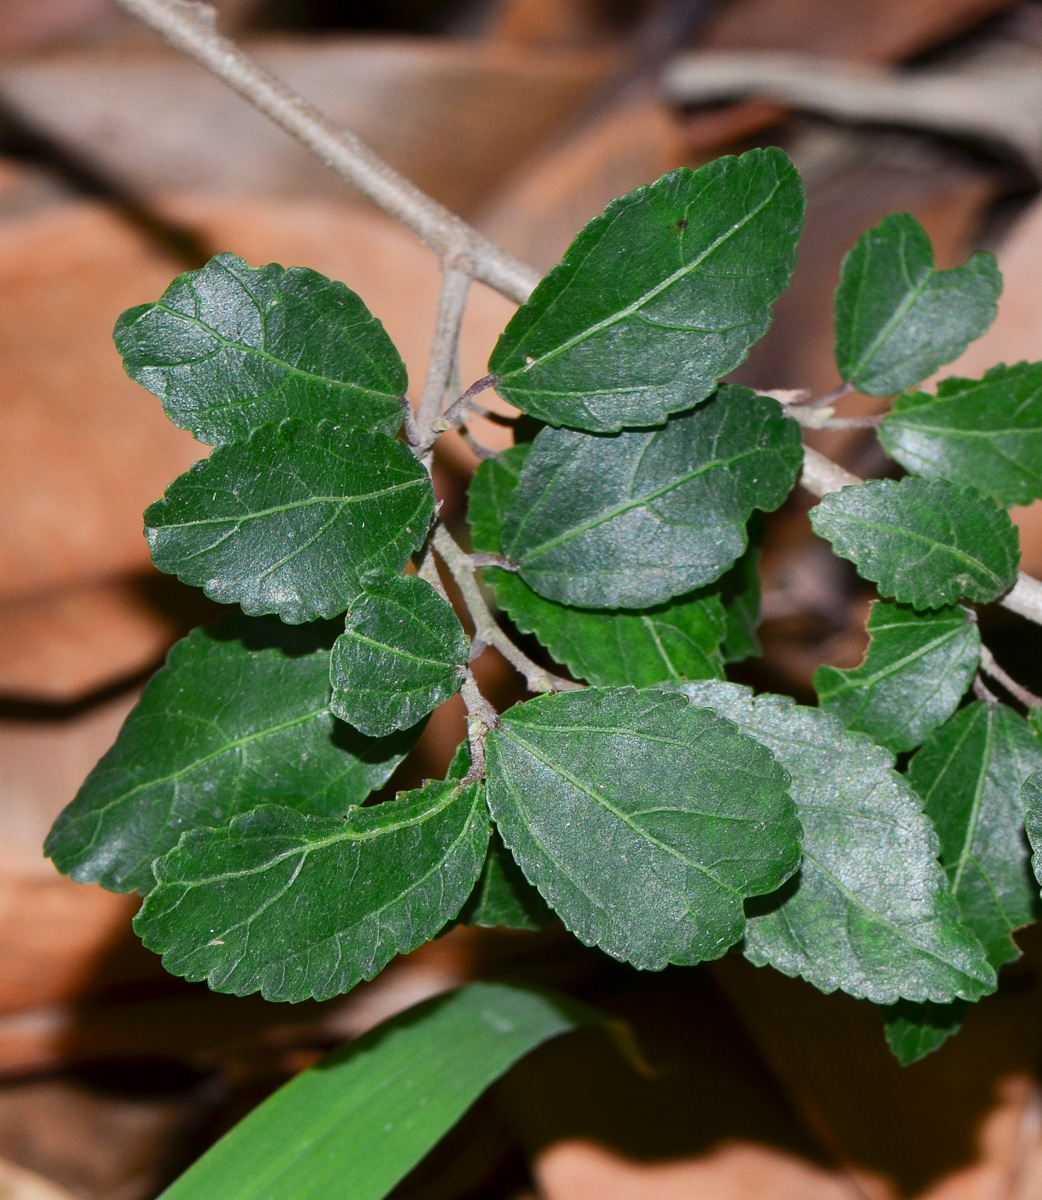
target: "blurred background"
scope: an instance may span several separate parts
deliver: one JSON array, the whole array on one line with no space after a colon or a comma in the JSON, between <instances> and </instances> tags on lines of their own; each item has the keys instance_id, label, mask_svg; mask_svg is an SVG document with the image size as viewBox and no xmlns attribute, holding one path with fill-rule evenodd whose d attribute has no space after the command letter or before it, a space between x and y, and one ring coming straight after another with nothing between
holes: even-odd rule
<instances>
[{"instance_id":1,"label":"blurred background","mask_svg":"<svg viewBox=\"0 0 1042 1200\"><path fill-rule=\"evenodd\" d=\"M222 996L169 977L129 930L136 901L61 879L39 851L50 823L104 750L172 641L220 610L150 567L139 514L201 452L122 371L110 330L124 307L155 299L174 275L228 249L256 264L306 265L347 282L388 326L418 392L437 309L437 260L217 83L104 0L0 0L0 1199L148 1200L249 1107L324 1051L415 1001L471 978L524 978L591 998L630 1021L652 1071L640 1077L594 1032L549 1045L513 1071L395 1194L401 1200L750 1200L1025 1200L1042 1196L1041 938L1022 937L1025 955L940 1054L903 1072L889 1057L875 1009L728 958L707 967L640 977L553 930L537 935L457 929L338 1001L290 1007ZM1006 281L996 326L948 372L977 375L994 363L1042 356L1042 2L1010 0L219 0L218 23L278 74L440 200L542 270L557 260L579 227L613 198L672 169L768 143L784 146L805 176L810 209L794 285L777 306L774 327L735 377L756 387L830 389L838 382L832 360L831 298L842 256L862 231L896 209L913 212L930 232L942 267L984 247L997 253ZM808 699L813 668L861 661L869 595L810 533L802 497L768 520L764 557L764 664L742 669L743 680ZM512 306L476 285L461 344L464 383L478 378ZM984 614L989 643L1024 684L1042 685L1039 633L997 611ZM450 522L461 521L473 454L459 439L440 442L435 479ZM432 721L409 779L439 774L462 734L461 709L449 704ZM863 476L888 471L869 431L813 434L818 446ZM490 651L477 664L483 686L503 704L518 694L506 666ZM1042 519L1021 510L1025 570L1042 573ZM877 412L881 402L852 397L842 415ZM487 424L480 436L503 445L504 428Z\"/></svg>"}]
</instances>

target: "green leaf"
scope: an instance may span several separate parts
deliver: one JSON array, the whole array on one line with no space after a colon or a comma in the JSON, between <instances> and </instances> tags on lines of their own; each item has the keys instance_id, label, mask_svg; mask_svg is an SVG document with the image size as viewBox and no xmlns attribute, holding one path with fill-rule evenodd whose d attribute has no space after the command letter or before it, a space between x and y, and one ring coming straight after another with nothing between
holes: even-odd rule
<instances>
[{"instance_id":1,"label":"green leaf","mask_svg":"<svg viewBox=\"0 0 1042 1200\"><path fill-rule=\"evenodd\" d=\"M234 254L219 254L204 267L178 276L158 302L131 308L118 319L114 337L128 374L160 399L169 419L207 444L216 445L243 439L262 426L295 416L314 424L323 419L393 436L400 429L407 381L405 366L384 329L359 298L345 286L304 267L285 269L275 263L253 269Z\"/></svg>"},{"instance_id":2,"label":"green leaf","mask_svg":"<svg viewBox=\"0 0 1042 1200\"><path fill-rule=\"evenodd\" d=\"M642 612L583 609L561 605L540 596L516 574L495 568L485 568L485 576L495 591L498 603L521 632L534 634L558 662L565 664L575 677L602 686L631 684L641 686L669 679L723 677L723 662L719 647L727 627L727 619L717 590L697 593ZM500 553L502 522L530 447L522 444L480 464L469 488L469 513L475 550Z\"/></svg>"},{"instance_id":3,"label":"green leaf","mask_svg":"<svg viewBox=\"0 0 1042 1200\"><path fill-rule=\"evenodd\" d=\"M843 260L840 283L835 294L836 363L843 379L868 395L887 395L915 385L959 356L969 343L982 335L993 322L1003 282L993 255L977 252L962 266L937 272L929 237L916 219L906 213L891 215L863 235Z\"/></svg>"},{"instance_id":4,"label":"green leaf","mask_svg":"<svg viewBox=\"0 0 1042 1200\"><path fill-rule=\"evenodd\" d=\"M789 158L777 147L715 160L695 172L682 167L616 201L581 231L560 263L547 274L501 335L488 364L500 394L523 410L552 424L602 432L652 425L709 397L722 376L736 368L771 324L770 306L789 283L804 218L803 187Z\"/></svg>"},{"instance_id":5,"label":"green leaf","mask_svg":"<svg viewBox=\"0 0 1042 1200\"><path fill-rule=\"evenodd\" d=\"M356 1200L382 1200L462 1116L483 1091L518 1060L544 1042L597 1019L597 1013L578 1004L500 983L475 983L407 1009L294 1078L253 1110L161 1195L161 1200Z\"/></svg>"},{"instance_id":6,"label":"green leaf","mask_svg":"<svg viewBox=\"0 0 1042 1200\"><path fill-rule=\"evenodd\" d=\"M971 485L1004 505L1024 505L1042 497L1042 363L1020 363L1013 366L1000 365L989 370L981 381L952 377L939 382L936 395L915 392L898 395L892 411L885 416L878 436L886 451L910 472L931 479L947 479L958 484Z\"/></svg>"},{"instance_id":7,"label":"green leaf","mask_svg":"<svg viewBox=\"0 0 1042 1200\"><path fill-rule=\"evenodd\" d=\"M369 582L365 591L351 602L344 632L334 645L330 665L333 690L331 706L334 713L366 734L377 737L411 726L458 691L470 652L470 642L450 604L429 584L416 576L393 576Z\"/></svg>"},{"instance_id":8,"label":"green leaf","mask_svg":"<svg viewBox=\"0 0 1042 1200\"><path fill-rule=\"evenodd\" d=\"M962 595L986 604L1015 585L1019 560L1018 532L1005 511L992 500L971 488L961 488L947 482L906 478L899 481L875 480L827 494L810 513L813 530L831 543L835 553L854 562L860 576L877 583L879 592L920 609L934 609L955 603Z\"/></svg>"},{"instance_id":9,"label":"green leaf","mask_svg":"<svg viewBox=\"0 0 1042 1200\"><path fill-rule=\"evenodd\" d=\"M276 803L315 816L335 816L346 812L387 780L415 742L419 728L375 741L336 720L329 709L329 646L335 632L327 626L286 627L274 619L252 620L233 615L211 628L197 629L173 647L163 668L152 678L116 740L56 822L44 848L60 870L83 882L98 882L110 890L148 892L154 884L152 861L172 848L183 831L198 826L221 826L261 803Z\"/></svg>"},{"instance_id":10,"label":"green leaf","mask_svg":"<svg viewBox=\"0 0 1042 1200\"><path fill-rule=\"evenodd\" d=\"M654 606L717 580L747 548L746 523L754 509L770 510L780 505L792 489L803 459L799 426L784 415L776 401L737 387L726 387L701 408L673 418L660 429L601 436L546 428L535 439L503 522L504 552L519 564L521 577L541 595L564 604L600 608L642 608Z\"/></svg>"},{"instance_id":11,"label":"green leaf","mask_svg":"<svg viewBox=\"0 0 1042 1200\"><path fill-rule=\"evenodd\" d=\"M872 639L863 663L850 671L822 665L815 672L813 681L821 707L838 717L848 728L863 732L895 753L913 749L952 715L973 679L979 664L980 636L976 621L961 607L946 608L924 614L904 605L876 600L872 606L867 628Z\"/></svg>"},{"instance_id":12,"label":"green leaf","mask_svg":"<svg viewBox=\"0 0 1042 1200\"><path fill-rule=\"evenodd\" d=\"M1025 822L1027 838L1032 852L1031 864L1036 882L1042 885L1042 768L1031 773L1023 784L1021 796L1025 811ZM1032 728L1038 735L1042 722L1034 710L1030 719Z\"/></svg>"},{"instance_id":13,"label":"green leaf","mask_svg":"<svg viewBox=\"0 0 1042 1200\"><path fill-rule=\"evenodd\" d=\"M737 663L762 654L757 634L761 612L761 588L759 570L764 522L755 512L748 526L749 546L731 569L723 575L716 586L724 608L725 622L724 639L721 648L725 662Z\"/></svg>"},{"instance_id":14,"label":"green leaf","mask_svg":"<svg viewBox=\"0 0 1042 1200\"><path fill-rule=\"evenodd\" d=\"M937 828L941 844L941 859L968 927L978 934L995 968L1020 956L1009 934L1035 919L1037 890L1031 885L1021 789L1028 776L1042 765L1042 747L1028 723L1010 708L977 701L957 713L933 735L913 757L908 768L909 780L924 799L925 810Z\"/></svg>"},{"instance_id":15,"label":"green leaf","mask_svg":"<svg viewBox=\"0 0 1042 1200\"><path fill-rule=\"evenodd\" d=\"M765 749L720 718L662 690L589 689L540 697L509 710L488 739L488 801L500 833L527 877L580 940L647 970L717 958L742 936L744 897L771 891L792 873L799 861L799 828L787 790L788 777Z\"/></svg>"},{"instance_id":16,"label":"green leaf","mask_svg":"<svg viewBox=\"0 0 1042 1200\"><path fill-rule=\"evenodd\" d=\"M862 734L848 733L837 719L818 709L797 706L790 698L768 694L755 697L748 688L709 680L675 686L695 704L708 706L767 747L792 778L791 791L803 831L803 862L799 874L777 894L749 904L744 954L756 965L770 964L786 975L800 975L825 993L838 989L883 1005L901 998L946 1002L955 998L976 999L995 988L995 976L977 939L965 928L937 860L937 837L913 792L893 769L893 757Z\"/></svg>"},{"instance_id":17,"label":"green leaf","mask_svg":"<svg viewBox=\"0 0 1042 1200\"><path fill-rule=\"evenodd\" d=\"M556 921L556 916L547 906L535 888L531 886L507 849L497 831L493 831L485 862L474 891L459 915L459 922L472 926L495 927L529 931L543 929Z\"/></svg>"},{"instance_id":18,"label":"green leaf","mask_svg":"<svg viewBox=\"0 0 1042 1200\"><path fill-rule=\"evenodd\" d=\"M408 952L434 937L459 911L472 890L484 861L490 830L481 784L444 780L371 807L353 809L341 818L308 817L284 807L264 806L236 818L226 829L196 829L185 834L175 848L153 865L157 881L134 922L145 945L163 955L166 969L196 983L205 979L213 990L241 995L258 991L268 1000L291 1001L332 998L373 977L398 953Z\"/></svg>"},{"instance_id":19,"label":"green leaf","mask_svg":"<svg viewBox=\"0 0 1042 1200\"><path fill-rule=\"evenodd\" d=\"M296 420L258 430L247 442L222 446L171 484L164 497L145 510L146 535L156 567L202 589L221 603L239 603L248 615L276 614L291 624L342 613L372 573L397 574L423 542L435 507L430 477L404 444L383 434L371 434L323 423L314 428Z\"/></svg>"},{"instance_id":20,"label":"green leaf","mask_svg":"<svg viewBox=\"0 0 1042 1200\"><path fill-rule=\"evenodd\" d=\"M545 928L557 919L536 890L528 882L503 843L498 831L493 829L484 865L474 890L458 916L459 923L475 926L500 927L531 931ZM468 743L464 741L459 746L448 768L446 778L462 780L470 770L471 762Z\"/></svg>"},{"instance_id":21,"label":"green leaf","mask_svg":"<svg viewBox=\"0 0 1042 1200\"><path fill-rule=\"evenodd\" d=\"M936 1051L951 1037L961 1029L968 1007L965 1002L956 1000L948 1004L917 1004L902 1000L885 1011L885 1035L888 1046L902 1066L908 1066Z\"/></svg>"}]
</instances>

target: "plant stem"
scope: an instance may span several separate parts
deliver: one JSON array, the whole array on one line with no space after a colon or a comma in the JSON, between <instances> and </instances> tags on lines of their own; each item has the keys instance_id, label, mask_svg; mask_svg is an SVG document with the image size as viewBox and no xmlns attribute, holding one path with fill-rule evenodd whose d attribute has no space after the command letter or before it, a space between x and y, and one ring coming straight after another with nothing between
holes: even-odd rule
<instances>
[{"instance_id":1,"label":"plant stem","mask_svg":"<svg viewBox=\"0 0 1042 1200\"><path fill-rule=\"evenodd\" d=\"M1042 699L1014 680L996 661L992 653L987 647L982 645L980 656L980 670L999 683L1002 687L1027 708L1042 708Z\"/></svg>"},{"instance_id":2,"label":"plant stem","mask_svg":"<svg viewBox=\"0 0 1042 1200\"><path fill-rule=\"evenodd\" d=\"M180 0L115 0L126 11L142 19L169 42L224 81L262 113L281 126L336 173L412 231L444 260L468 253L475 263L474 277L519 304L525 302L539 279L539 273L482 235L391 168L354 135L339 129L216 30L206 5ZM801 484L817 496L863 481L810 448L806 448ZM1042 625L1042 583L1020 572L1016 586L1000 601L1007 609ZM810 408L827 406L854 389L845 384L805 406ZM461 398L445 414L452 413Z\"/></svg>"},{"instance_id":3,"label":"plant stem","mask_svg":"<svg viewBox=\"0 0 1042 1200\"><path fill-rule=\"evenodd\" d=\"M865 481L811 448L804 447L804 460L800 483L806 490L819 498L844 487L860 484ZM1016 585L998 601L1002 606L1042 626L1042 583L1020 571Z\"/></svg>"},{"instance_id":4,"label":"plant stem","mask_svg":"<svg viewBox=\"0 0 1042 1200\"><path fill-rule=\"evenodd\" d=\"M547 671L525 655L506 635L495 620L484 599L475 577L475 568L470 558L455 541L444 526L439 524L433 533L432 544L454 578L473 621L477 638L496 649L523 677L531 692L544 692L582 689L582 685L562 678Z\"/></svg>"},{"instance_id":5,"label":"plant stem","mask_svg":"<svg viewBox=\"0 0 1042 1200\"><path fill-rule=\"evenodd\" d=\"M474 276L519 303L525 300L540 277L534 270L479 233L384 162L356 136L337 127L232 42L218 33L207 6L180 0L116 0L124 10L140 18L174 46L221 79L325 163L334 172L407 227L444 260L464 252L474 259Z\"/></svg>"},{"instance_id":6,"label":"plant stem","mask_svg":"<svg viewBox=\"0 0 1042 1200\"><path fill-rule=\"evenodd\" d=\"M469 411L474 405L474 401L478 395L495 386L498 381L494 375L486 375L475 382L446 410L439 423L440 431L459 427L464 422Z\"/></svg>"},{"instance_id":7,"label":"plant stem","mask_svg":"<svg viewBox=\"0 0 1042 1200\"><path fill-rule=\"evenodd\" d=\"M436 327L424 385L416 415L418 437L417 450L427 455L437 436L432 428L441 414L444 399L457 357L460 331L470 287L476 269L473 257L468 254L459 254L443 261L443 277Z\"/></svg>"}]
</instances>

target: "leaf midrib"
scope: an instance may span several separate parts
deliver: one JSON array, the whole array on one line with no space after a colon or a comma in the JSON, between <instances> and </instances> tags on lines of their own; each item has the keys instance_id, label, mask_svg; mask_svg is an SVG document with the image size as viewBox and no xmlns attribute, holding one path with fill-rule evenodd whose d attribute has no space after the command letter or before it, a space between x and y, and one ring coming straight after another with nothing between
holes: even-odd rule
<instances>
[{"instance_id":1,"label":"leaf midrib","mask_svg":"<svg viewBox=\"0 0 1042 1200\"><path fill-rule=\"evenodd\" d=\"M502 382L508 382L537 368L570 350L601 331L607 329L633 315L656 297L702 265L707 258L738 233L771 203L782 187L782 179L777 178L767 197L729 229L716 239L688 264L670 275L626 307L579 332L544 354L500 377ZM562 291L551 303L558 302Z\"/></svg>"},{"instance_id":2,"label":"leaf midrib","mask_svg":"<svg viewBox=\"0 0 1042 1200\"><path fill-rule=\"evenodd\" d=\"M635 823L629 815L611 803L607 798L591 788L576 777L562 765L547 757L534 746L520 737L504 724L500 724L499 732L524 752L526 752L624 824L638 840L652 844L664 853L703 874L721 889L740 901L744 900L743 893L720 880L707 866L687 857L675 848L661 841ZM692 810L681 810L693 816L716 819L717 814L702 813Z\"/></svg>"},{"instance_id":3,"label":"leaf midrib","mask_svg":"<svg viewBox=\"0 0 1042 1200\"><path fill-rule=\"evenodd\" d=\"M560 534L522 552L522 561L526 563L545 554L556 547L584 534L636 508L644 507L679 487L683 486L718 468L727 468L753 456L777 452L781 448L773 446L756 446L725 459L713 459L697 469L675 479L653 491L621 503L581 524L572 526ZM516 548L516 537L512 548Z\"/></svg>"},{"instance_id":4,"label":"leaf midrib","mask_svg":"<svg viewBox=\"0 0 1042 1200\"><path fill-rule=\"evenodd\" d=\"M241 514L234 514L184 521L171 521L163 525L148 526L156 530L185 529L215 525L225 525L230 523L237 526L287 512L293 512L321 504L334 504L339 506L341 511L347 507L412 488L425 486L429 481L426 476L387 487L374 492L343 496L321 495L268 508Z\"/></svg>"},{"instance_id":5,"label":"leaf midrib","mask_svg":"<svg viewBox=\"0 0 1042 1200\"><path fill-rule=\"evenodd\" d=\"M368 395L394 401L398 399L398 393L386 391L312 372L277 357L262 349L228 339L201 319L171 308L159 300L153 307L171 316L187 322L203 330L223 348L237 350L247 355L253 356L281 369L290 375L347 391L361 392ZM201 359L184 360L169 365L147 364L150 369L171 370L182 365L193 365L213 356L208 355Z\"/></svg>"}]
</instances>

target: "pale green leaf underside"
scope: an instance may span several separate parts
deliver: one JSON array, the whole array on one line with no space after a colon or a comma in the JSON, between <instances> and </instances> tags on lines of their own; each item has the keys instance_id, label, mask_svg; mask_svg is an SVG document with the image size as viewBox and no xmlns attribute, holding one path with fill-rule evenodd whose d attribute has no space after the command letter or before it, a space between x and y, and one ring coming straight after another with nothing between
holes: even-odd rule
<instances>
[{"instance_id":1,"label":"pale green leaf underside","mask_svg":"<svg viewBox=\"0 0 1042 1200\"><path fill-rule=\"evenodd\" d=\"M45 847L59 869L82 882L97 882L111 890L148 892L154 884L152 860L170 850L184 831L199 826L221 826L261 803L275 803L317 816L341 815L385 782L417 739L418 728L380 740L367 738L334 718L329 707L329 645L334 634L326 627L287 627L275 620L226 617L214 628L197 629L173 647L164 666L151 680L112 747L87 778L73 802L60 814Z\"/></svg>"},{"instance_id":2,"label":"pale green leaf underside","mask_svg":"<svg viewBox=\"0 0 1042 1200\"><path fill-rule=\"evenodd\" d=\"M496 594L497 601L521 632L534 634L558 662L565 664L575 677L599 686L626 685L644 686L665 680L723 676L723 659L719 646L727 631L727 617L716 588L642 612L583 609L558 604L539 595L516 574L489 567L484 573ZM475 551L502 552L502 523L530 446L518 445L480 465L470 485L468 510Z\"/></svg>"},{"instance_id":3,"label":"pale green leaf underside","mask_svg":"<svg viewBox=\"0 0 1042 1200\"><path fill-rule=\"evenodd\" d=\"M393 435L400 428L407 380L404 363L380 322L372 316L360 298L343 285L304 267L285 269L275 263L253 269L234 254L219 254L205 266L178 276L158 302L135 307L122 314L113 334L129 375L162 400L167 417L208 445L243 439L263 425L296 416L313 424L323 420Z\"/></svg>"},{"instance_id":4,"label":"pale green leaf underside","mask_svg":"<svg viewBox=\"0 0 1042 1200\"><path fill-rule=\"evenodd\" d=\"M167 969L192 981L205 980L213 990L242 995L258 991L269 1000L329 999L376 975L394 957L430 940L457 914L472 891L484 861L490 828L480 785L447 780L372 807L352 809L343 819L307 817L283 807L265 806L237 818L225 829L196 829L186 834L175 849L154 864L157 882L134 922L144 944L162 955Z\"/></svg>"},{"instance_id":5,"label":"pale green leaf underside","mask_svg":"<svg viewBox=\"0 0 1042 1200\"><path fill-rule=\"evenodd\" d=\"M885 1035L888 1047L902 1066L908 1066L936 1051L951 1037L961 1030L967 1009L966 1002L957 1000L947 1004L917 1004L903 1000L884 1011Z\"/></svg>"},{"instance_id":6,"label":"pale green leaf underside","mask_svg":"<svg viewBox=\"0 0 1042 1200\"><path fill-rule=\"evenodd\" d=\"M888 216L875 228L865 233L844 259L834 303L837 366L843 379L869 395L886 395L914 386L960 355L967 345L985 332L994 320L1002 279L992 254L976 253L962 266L937 272L930 240L918 221L907 213Z\"/></svg>"},{"instance_id":7,"label":"pale green leaf underside","mask_svg":"<svg viewBox=\"0 0 1042 1200\"><path fill-rule=\"evenodd\" d=\"M1009 934L1035 919L1037 892L1030 880L1021 788L1028 776L1042 765L1042 745L1028 724L1009 707L976 701L956 714L930 738L911 760L908 771L910 781L923 798L926 812L936 825L941 843L941 860L963 913L963 919L984 944L995 968L1020 956Z\"/></svg>"},{"instance_id":8,"label":"pale green leaf underside","mask_svg":"<svg viewBox=\"0 0 1042 1200\"><path fill-rule=\"evenodd\" d=\"M782 151L772 148L715 160L694 172L684 167L617 200L580 232L559 265L551 270L508 324L488 362L501 396L548 423L601 432L654 425L710 396L721 377L737 367L771 323L770 306L788 284L802 227L804 204L802 185L792 163Z\"/></svg>"},{"instance_id":9,"label":"pale green leaf underside","mask_svg":"<svg viewBox=\"0 0 1042 1200\"><path fill-rule=\"evenodd\" d=\"M715 715L659 690L589 689L538 698L510 709L488 739L488 798L497 826L518 864L569 929L583 942L647 970L717 958L742 936L744 897L771 891L793 872L798 862L799 828L787 790L787 776L764 748Z\"/></svg>"},{"instance_id":10,"label":"pale green leaf underside","mask_svg":"<svg viewBox=\"0 0 1042 1200\"><path fill-rule=\"evenodd\" d=\"M238 603L249 615L278 614L285 622L298 623L343 612L371 573L397 574L423 542L435 507L430 477L402 442L380 433L366 433L325 423L312 427L296 420L259 429L248 441L221 446L170 485L164 497L145 510L145 531L156 567L202 589L220 603Z\"/></svg>"},{"instance_id":11,"label":"pale green leaf underside","mask_svg":"<svg viewBox=\"0 0 1042 1200\"><path fill-rule=\"evenodd\" d=\"M955 998L976 999L995 988L994 974L977 939L965 928L937 860L937 838L914 793L893 769L893 757L863 735L847 732L837 719L818 709L797 706L790 698L767 694L755 698L749 688L707 680L678 686L693 704L709 706L767 747L792 778L791 791L803 830L803 861L799 874L780 893L750 905L744 954L757 965L769 964L788 975L800 975L826 993L839 989L884 1005L899 999L949 1001Z\"/></svg>"},{"instance_id":12,"label":"pale green leaf underside","mask_svg":"<svg viewBox=\"0 0 1042 1200\"><path fill-rule=\"evenodd\" d=\"M971 488L961 488L947 482L906 478L900 481L878 480L844 488L826 495L810 513L814 532L831 542L834 552L854 562L860 576L876 583L882 594L919 609L934 609L955 603L962 595L983 604L995 599L1015 585L1019 560L1018 532L1005 511L992 500Z\"/></svg>"},{"instance_id":13,"label":"pale green leaf underside","mask_svg":"<svg viewBox=\"0 0 1042 1200\"><path fill-rule=\"evenodd\" d=\"M1025 822L1027 838L1032 852L1031 864L1036 883L1042 885L1042 768L1032 772L1025 781L1022 790L1022 801L1025 811ZM1039 723L1038 719L1032 719L1032 726L1038 733Z\"/></svg>"},{"instance_id":14,"label":"pale green leaf underside","mask_svg":"<svg viewBox=\"0 0 1042 1200\"><path fill-rule=\"evenodd\" d=\"M946 479L958 484L971 485L1005 505L1023 505L1042 497L1042 364L1022 362L1013 366L1000 365L990 369L980 381L952 377L939 382L936 395L916 392L899 395L891 412L884 417L878 436L886 451L911 473L932 479Z\"/></svg>"},{"instance_id":15,"label":"pale green leaf underside","mask_svg":"<svg viewBox=\"0 0 1042 1200\"><path fill-rule=\"evenodd\" d=\"M485 1089L537 1045L596 1019L596 1014L576 1004L500 983L474 983L406 1010L292 1079L246 1116L162 1194L161 1200L366 1200L382 1200L460 1118Z\"/></svg>"},{"instance_id":16,"label":"pale green leaf underside","mask_svg":"<svg viewBox=\"0 0 1042 1200\"><path fill-rule=\"evenodd\" d=\"M673 417L661 429L606 436L546 428L535 437L502 525L504 552L520 565L520 576L541 595L564 604L598 608L648 608L716 581L747 548L746 525L754 509L774 510L792 490L802 461L802 442L797 424L786 417L777 402L740 387L723 387L710 401L689 413Z\"/></svg>"},{"instance_id":17,"label":"pale green leaf underside","mask_svg":"<svg viewBox=\"0 0 1042 1200\"><path fill-rule=\"evenodd\" d=\"M814 685L821 707L838 717L848 728L865 733L895 753L913 749L952 715L973 679L979 663L980 637L978 626L964 609L955 606L927 614L893 602L875 601L866 627L872 639L863 663L858 668L845 670L823 665L814 672Z\"/></svg>"},{"instance_id":18,"label":"pale green leaf underside","mask_svg":"<svg viewBox=\"0 0 1042 1200\"><path fill-rule=\"evenodd\" d=\"M330 666L333 689L331 707L336 715L370 736L380 736L411 726L458 691L470 651L470 643L452 607L427 582L413 575L370 580L365 591L354 599L346 617L345 630L333 647Z\"/></svg>"}]
</instances>

